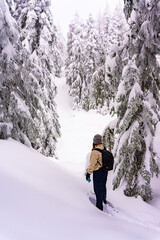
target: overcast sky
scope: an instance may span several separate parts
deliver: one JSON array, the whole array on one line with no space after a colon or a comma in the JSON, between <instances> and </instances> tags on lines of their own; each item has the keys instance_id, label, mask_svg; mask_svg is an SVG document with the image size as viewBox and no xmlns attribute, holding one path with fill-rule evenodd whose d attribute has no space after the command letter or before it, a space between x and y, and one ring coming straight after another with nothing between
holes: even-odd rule
<instances>
[{"instance_id":1,"label":"overcast sky","mask_svg":"<svg viewBox=\"0 0 160 240\"><path fill-rule=\"evenodd\" d=\"M54 20L61 28L65 35L68 29L68 26L73 18L73 16L77 10L78 14L79 12L80 17L84 18L84 19L88 17L91 12L93 16L96 17L98 16L100 12L103 12L107 5L110 7L110 8L112 12L114 8L117 3L123 3L123 0L51 0Z\"/></svg>"}]
</instances>

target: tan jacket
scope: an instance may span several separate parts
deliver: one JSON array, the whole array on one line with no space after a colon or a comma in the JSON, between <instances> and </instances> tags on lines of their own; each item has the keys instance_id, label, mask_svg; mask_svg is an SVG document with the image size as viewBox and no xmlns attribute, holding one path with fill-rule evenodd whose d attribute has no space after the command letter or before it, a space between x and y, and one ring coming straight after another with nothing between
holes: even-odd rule
<instances>
[{"instance_id":1,"label":"tan jacket","mask_svg":"<svg viewBox=\"0 0 160 240\"><path fill-rule=\"evenodd\" d=\"M93 150L90 157L90 164L88 168L88 171L86 171L90 174L94 173L92 172L95 171L102 167L102 153L96 150ZM98 144L97 146L96 144L96 148L103 149L104 149L103 145L102 144Z\"/></svg>"}]
</instances>

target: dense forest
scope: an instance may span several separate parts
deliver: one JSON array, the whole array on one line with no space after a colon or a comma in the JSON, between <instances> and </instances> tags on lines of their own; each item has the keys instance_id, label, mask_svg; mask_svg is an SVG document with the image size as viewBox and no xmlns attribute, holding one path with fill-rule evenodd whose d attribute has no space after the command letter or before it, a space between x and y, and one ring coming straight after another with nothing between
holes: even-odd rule
<instances>
[{"instance_id":1,"label":"dense forest","mask_svg":"<svg viewBox=\"0 0 160 240\"><path fill-rule=\"evenodd\" d=\"M113 189L118 188L121 182L125 182L124 191L125 196L141 196L144 201L149 201L152 197L151 178L159 175L160 158L154 148L154 137L160 126L160 38L160 0L124 0L124 8L117 7L111 15L107 9L96 19L90 14L87 20L82 20L77 12L70 23L66 43L59 29L54 23L54 17L51 10L50 0L0 0L0 139L12 138L34 148L47 156L54 156L57 140L61 133L55 100L57 90L54 81L55 77L61 77L62 67L65 67L66 83L69 87L69 94L73 99L73 108L88 111L92 108L105 115L110 114L117 118L107 126L104 132L104 142L114 154L116 162L114 172Z\"/></svg>"}]
</instances>

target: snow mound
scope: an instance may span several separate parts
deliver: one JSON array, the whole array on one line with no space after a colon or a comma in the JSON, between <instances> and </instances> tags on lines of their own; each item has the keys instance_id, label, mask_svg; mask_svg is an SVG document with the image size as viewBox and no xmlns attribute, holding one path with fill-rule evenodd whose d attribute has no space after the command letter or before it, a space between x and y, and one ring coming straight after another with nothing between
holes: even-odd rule
<instances>
[{"instance_id":1,"label":"snow mound","mask_svg":"<svg viewBox=\"0 0 160 240\"><path fill-rule=\"evenodd\" d=\"M113 240L121 239L125 240L146 239L157 240L160 232L157 226L154 227L140 223L129 217L124 218L124 214L119 216L112 216L102 212L95 208L89 201L87 194L91 189L91 185L84 180L84 175L80 178L75 176L60 165L57 160L47 158L38 153L34 150L19 143L13 140L4 141L0 139L0 150L1 154L0 165L0 187L1 191L0 206L0 239L7 240L24 240L77 239L101 239L105 236ZM147 218L155 218L146 213Z\"/></svg>"}]
</instances>

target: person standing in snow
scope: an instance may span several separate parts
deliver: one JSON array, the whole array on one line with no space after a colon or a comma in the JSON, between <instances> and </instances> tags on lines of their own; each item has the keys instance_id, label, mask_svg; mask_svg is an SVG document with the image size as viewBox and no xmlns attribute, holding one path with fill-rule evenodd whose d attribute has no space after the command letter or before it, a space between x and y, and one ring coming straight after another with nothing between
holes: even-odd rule
<instances>
[{"instance_id":1,"label":"person standing in snow","mask_svg":"<svg viewBox=\"0 0 160 240\"><path fill-rule=\"evenodd\" d=\"M106 198L106 186L108 171L104 171L102 168L102 153L96 150L93 149L97 148L103 150L104 148L103 144L102 143L102 136L98 134L94 136L93 141L93 147L92 152L90 158L90 164L87 171L86 178L87 181L90 181L90 176L93 172L93 184L94 190L96 197L96 207L103 211L103 203L105 204L107 203Z\"/></svg>"}]
</instances>

